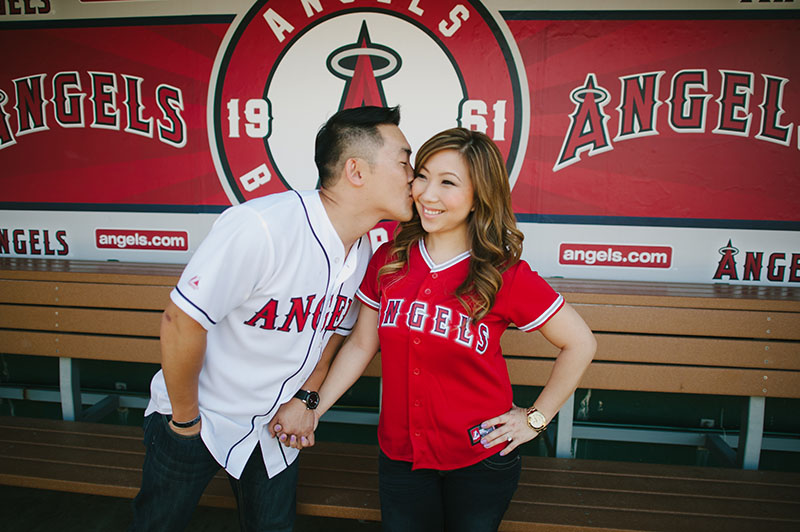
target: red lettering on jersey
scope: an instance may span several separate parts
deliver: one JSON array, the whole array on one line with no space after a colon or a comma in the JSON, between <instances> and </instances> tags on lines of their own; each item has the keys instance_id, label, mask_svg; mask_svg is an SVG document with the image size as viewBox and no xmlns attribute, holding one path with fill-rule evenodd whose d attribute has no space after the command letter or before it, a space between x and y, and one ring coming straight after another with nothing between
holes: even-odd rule
<instances>
[{"instance_id":1,"label":"red lettering on jersey","mask_svg":"<svg viewBox=\"0 0 800 532\"><path fill-rule=\"evenodd\" d=\"M285 332L288 332L291 328L292 322L297 321L297 331L299 332L303 331L310 313L315 295L311 295L306 298L307 301L305 307L303 307L303 299L300 297L295 297L291 298L291 308L283 325L278 330Z\"/></svg>"},{"instance_id":2,"label":"red lettering on jersey","mask_svg":"<svg viewBox=\"0 0 800 532\"><path fill-rule=\"evenodd\" d=\"M275 327L275 323L277 312L277 308L278 300L272 299L257 312L248 320L244 322L247 325L255 327L260 320L264 320L260 328L267 330L273 330Z\"/></svg>"},{"instance_id":3,"label":"red lettering on jersey","mask_svg":"<svg viewBox=\"0 0 800 532\"><path fill-rule=\"evenodd\" d=\"M353 300L341 295L337 295L335 306L331 314L325 329L328 331L334 331L338 326L346 315L346 312Z\"/></svg>"}]
</instances>

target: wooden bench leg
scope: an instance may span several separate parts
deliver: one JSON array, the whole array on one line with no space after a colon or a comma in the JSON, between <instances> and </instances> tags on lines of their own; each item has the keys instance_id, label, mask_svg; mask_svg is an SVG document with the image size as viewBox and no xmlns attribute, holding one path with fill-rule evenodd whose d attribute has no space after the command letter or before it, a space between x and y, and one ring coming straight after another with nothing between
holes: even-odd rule
<instances>
[{"instance_id":1,"label":"wooden bench leg","mask_svg":"<svg viewBox=\"0 0 800 532\"><path fill-rule=\"evenodd\" d=\"M567 400L558 413L558 419L556 437L556 457L561 458L572 458L572 444L573 422L574 398L574 392Z\"/></svg>"},{"instance_id":2,"label":"wooden bench leg","mask_svg":"<svg viewBox=\"0 0 800 532\"><path fill-rule=\"evenodd\" d=\"M738 446L737 451L737 460L743 469L758 469L763 437L763 430L765 418L765 398L754 396L749 398L747 406L743 412Z\"/></svg>"},{"instance_id":3,"label":"wooden bench leg","mask_svg":"<svg viewBox=\"0 0 800 532\"><path fill-rule=\"evenodd\" d=\"M82 407L80 384L80 367L79 360L63 357L59 357L59 382L62 410L62 416L64 420L73 421L80 419L80 415Z\"/></svg>"}]
</instances>

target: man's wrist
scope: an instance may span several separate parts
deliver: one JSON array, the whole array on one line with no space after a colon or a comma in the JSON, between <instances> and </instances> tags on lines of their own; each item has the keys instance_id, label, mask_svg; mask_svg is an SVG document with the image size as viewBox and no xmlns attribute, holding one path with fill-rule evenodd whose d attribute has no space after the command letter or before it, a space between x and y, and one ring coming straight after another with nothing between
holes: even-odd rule
<instances>
[{"instance_id":1,"label":"man's wrist","mask_svg":"<svg viewBox=\"0 0 800 532\"><path fill-rule=\"evenodd\" d=\"M196 417L188 421L176 421L174 417L171 419L171 423L177 428L186 429L190 428L200 423L201 417L199 412Z\"/></svg>"},{"instance_id":2,"label":"man's wrist","mask_svg":"<svg viewBox=\"0 0 800 532\"><path fill-rule=\"evenodd\" d=\"M316 409L320 401L319 394L315 391L308 391L301 389L293 396L305 404L308 409L312 410Z\"/></svg>"}]
</instances>

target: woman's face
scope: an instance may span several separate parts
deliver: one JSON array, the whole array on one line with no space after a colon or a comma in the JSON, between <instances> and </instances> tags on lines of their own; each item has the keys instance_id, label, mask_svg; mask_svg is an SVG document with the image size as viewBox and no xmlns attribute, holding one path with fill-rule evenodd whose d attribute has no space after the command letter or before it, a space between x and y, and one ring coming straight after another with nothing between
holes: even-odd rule
<instances>
[{"instance_id":1,"label":"woman's face","mask_svg":"<svg viewBox=\"0 0 800 532\"><path fill-rule=\"evenodd\" d=\"M412 184L412 196L424 230L430 234L456 234L463 237L467 229L467 218L472 209L474 192L468 168L459 152L449 149L434 153L421 167L416 169L416 176Z\"/></svg>"}]
</instances>

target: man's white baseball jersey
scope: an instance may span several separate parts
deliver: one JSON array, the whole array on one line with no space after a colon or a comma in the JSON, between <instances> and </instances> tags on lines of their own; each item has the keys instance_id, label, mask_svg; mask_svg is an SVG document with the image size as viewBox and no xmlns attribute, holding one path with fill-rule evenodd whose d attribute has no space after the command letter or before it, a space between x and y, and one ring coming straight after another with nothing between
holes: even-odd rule
<instances>
[{"instance_id":1,"label":"man's white baseball jersey","mask_svg":"<svg viewBox=\"0 0 800 532\"><path fill-rule=\"evenodd\" d=\"M392 243L381 246L373 257L357 296L365 304L379 312L378 319L382 366L383 392L378 432L380 447L389 458L413 463L413 468L448 470L469 466L499 452L501 448L484 448L480 443L482 422L508 411L512 405L512 388L500 344L502 334L511 322L524 332L538 329L562 308L564 301L525 261L519 261L502 274L503 282L490 312L477 323L472 323L466 310L453 294L468 274L470 252L466 252L442 264L434 264L421 239L419 245L412 247L407 267L397 273L377 279L378 270L392 259L389 253Z\"/></svg>"},{"instance_id":2,"label":"man's white baseball jersey","mask_svg":"<svg viewBox=\"0 0 800 532\"><path fill-rule=\"evenodd\" d=\"M269 435L267 425L280 405L290 400L314 370L326 342L334 332L348 335L359 310L352 300L372 254L368 237L358 239L348 254L326 213L317 191L299 192L291 191L255 199L226 210L218 219L186 267L170 299L207 330L207 347L199 381L199 405L202 422L201 436L210 453L234 477L238 479L256 444L260 442L267 472L272 478L295 460L298 451L282 445ZM145 415L155 412L171 414L172 410L161 370L151 382L151 400Z\"/></svg>"}]
</instances>

